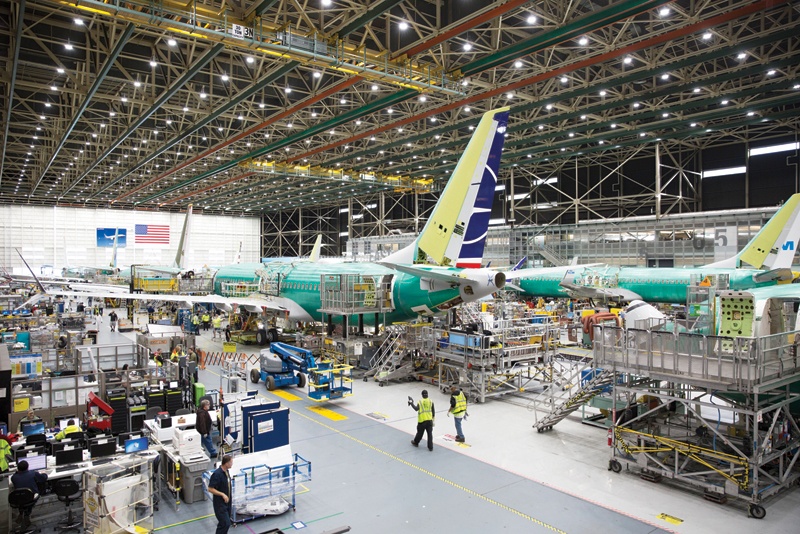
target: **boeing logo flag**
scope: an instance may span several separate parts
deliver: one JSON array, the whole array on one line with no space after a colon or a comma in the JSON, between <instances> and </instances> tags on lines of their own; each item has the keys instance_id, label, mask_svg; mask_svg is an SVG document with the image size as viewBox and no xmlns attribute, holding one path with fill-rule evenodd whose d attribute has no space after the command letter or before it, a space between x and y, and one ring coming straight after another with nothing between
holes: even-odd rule
<instances>
[{"instance_id":1,"label":"boeing logo flag","mask_svg":"<svg viewBox=\"0 0 800 534\"><path fill-rule=\"evenodd\" d=\"M169 229L169 225L158 225L136 224L135 227L135 243L140 244L169 244L170 233Z\"/></svg>"}]
</instances>

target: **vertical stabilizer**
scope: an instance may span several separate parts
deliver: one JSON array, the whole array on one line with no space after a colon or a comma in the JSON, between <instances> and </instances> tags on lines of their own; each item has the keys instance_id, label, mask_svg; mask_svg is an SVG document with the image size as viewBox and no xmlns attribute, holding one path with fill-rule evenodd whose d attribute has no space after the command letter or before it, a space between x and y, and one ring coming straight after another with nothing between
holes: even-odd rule
<instances>
[{"instance_id":1,"label":"vertical stabilizer","mask_svg":"<svg viewBox=\"0 0 800 534\"><path fill-rule=\"evenodd\" d=\"M115 227L115 233L113 237L113 243L111 260L108 266L116 272L117 270L117 253L118 245L119 229Z\"/></svg>"},{"instance_id":2,"label":"vertical stabilizer","mask_svg":"<svg viewBox=\"0 0 800 534\"><path fill-rule=\"evenodd\" d=\"M495 191L500 159L507 125L509 107L488 111L482 117L423 230L413 244L383 259L382 262L398 264L429 263L445 266L480 267Z\"/></svg>"},{"instance_id":3,"label":"vertical stabilizer","mask_svg":"<svg viewBox=\"0 0 800 534\"><path fill-rule=\"evenodd\" d=\"M193 207L190 203L188 207L183 227L178 245L178 248L174 262L173 267L183 269L184 265L186 250L188 246L190 226L190 221Z\"/></svg>"},{"instance_id":4,"label":"vertical stabilizer","mask_svg":"<svg viewBox=\"0 0 800 534\"><path fill-rule=\"evenodd\" d=\"M757 269L771 270L791 267L795 255L797 242L800 237L800 194L793 194L762 228L750 242L735 257L708 265L708 267L723 267L736 268L741 267L745 264Z\"/></svg>"},{"instance_id":5,"label":"vertical stabilizer","mask_svg":"<svg viewBox=\"0 0 800 534\"><path fill-rule=\"evenodd\" d=\"M313 248L309 256L309 261L314 263L318 262L321 253L322 239L322 234L318 234Z\"/></svg>"}]
</instances>

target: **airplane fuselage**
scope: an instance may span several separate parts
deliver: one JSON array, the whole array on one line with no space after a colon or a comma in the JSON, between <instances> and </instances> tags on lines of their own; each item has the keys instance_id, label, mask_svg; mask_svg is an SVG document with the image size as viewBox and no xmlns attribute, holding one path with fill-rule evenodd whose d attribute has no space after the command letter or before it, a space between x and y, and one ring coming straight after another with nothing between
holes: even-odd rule
<instances>
[{"instance_id":1,"label":"airplane fuselage","mask_svg":"<svg viewBox=\"0 0 800 534\"><path fill-rule=\"evenodd\" d=\"M433 282L413 275L400 272L383 265L374 263L356 263L322 264L310 262L274 262L239 264L223 267L215 275L214 294L231 297L240 282L242 290L246 290L246 284L257 284L261 278L257 271L263 275L268 284L262 286L266 297L275 296L293 301L305 311L307 317L293 316L296 320L323 321L323 304L320 292L321 277L325 277L332 282L325 287L332 288L338 275L361 275L358 279L359 287L350 292L350 302L368 309L380 304L392 310L386 313L386 323L408 320L414 318L419 314L435 314L446 310L465 301L473 300L492 292L487 288L474 288L471 294L467 294L457 285L444 282ZM391 289L389 302L378 303L377 299L388 297L379 290L382 284ZM374 321L374 313L370 312L364 315L365 322L371 325ZM453 268L454 275L463 271ZM378 320L383 321L384 317L382 313Z\"/></svg>"},{"instance_id":2,"label":"airplane fuselage","mask_svg":"<svg viewBox=\"0 0 800 534\"><path fill-rule=\"evenodd\" d=\"M669 268L605 267L566 267L560 272L551 272L538 276L521 279L517 285L530 296L565 298L569 297L567 290L559 285L563 280L589 288L620 288L635 292L646 302L686 303L686 289L692 283L692 279L699 281L708 276L728 275L729 279L729 288L733 290L743 290L758 287L773 286L775 282L755 282L753 276L766 271L756 270L721 268Z\"/></svg>"}]
</instances>

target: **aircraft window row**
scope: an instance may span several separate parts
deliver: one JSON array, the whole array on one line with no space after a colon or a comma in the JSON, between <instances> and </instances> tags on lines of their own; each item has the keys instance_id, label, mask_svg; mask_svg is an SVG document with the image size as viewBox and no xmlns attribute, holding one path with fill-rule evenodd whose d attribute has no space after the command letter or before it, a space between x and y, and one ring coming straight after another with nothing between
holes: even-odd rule
<instances>
[{"instance_id":1,"label":"aircraft window row","mask_svg":"<svg viewBox=\"0 0 800 534\"><path fill-rule=\"evenodd\" d=\"M284 287L287 289L312 290L319 290L319 284L303 283L290 282L286 283Z\"/></svg>"}]
</instances>

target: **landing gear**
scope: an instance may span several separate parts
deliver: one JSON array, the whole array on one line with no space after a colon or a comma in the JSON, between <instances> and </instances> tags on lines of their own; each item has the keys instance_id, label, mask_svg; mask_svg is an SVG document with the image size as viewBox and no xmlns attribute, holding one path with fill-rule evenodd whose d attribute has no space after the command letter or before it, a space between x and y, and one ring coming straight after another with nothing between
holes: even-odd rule
<instances>
[{"instance_id":1,"label":"landing gear","mask_svg":"<svg viewBox=\"0 0 800 534\"><path fill-rule=\"evenodd\" d=\"M257 331L256 336L256 340L257 344L263 346L267 344L268 340L268 332L263 329L261 329Z\"/></svg>"},{"instance_id":2,"label":"landing gear","mask_svg":"<svg viewBox=\"0 0 800 534\"><path fill-rule=\"evenodd\" d=\"M267 338L267 342L270 343L270 344L279 340L279 334L276 328L271 328L266 332Z\"/></svg>"}]
</instances>

